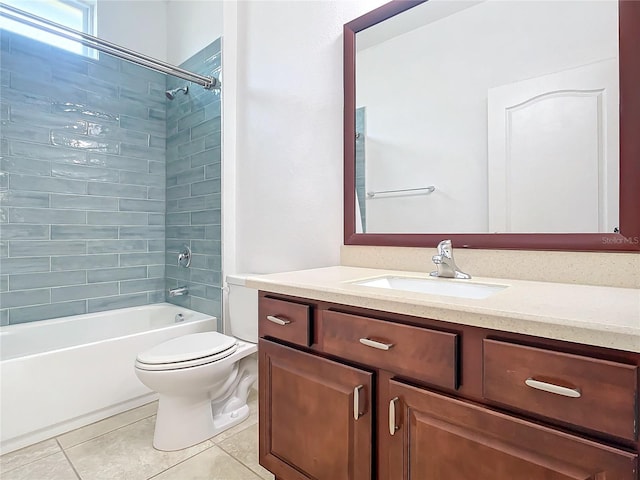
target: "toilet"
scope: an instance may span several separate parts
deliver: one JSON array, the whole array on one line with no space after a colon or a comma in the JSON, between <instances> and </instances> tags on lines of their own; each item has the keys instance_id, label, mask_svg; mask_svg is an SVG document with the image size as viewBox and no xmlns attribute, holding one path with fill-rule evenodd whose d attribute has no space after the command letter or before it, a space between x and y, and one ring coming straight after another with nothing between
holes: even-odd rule
<instances>
[{"instance_id":1,"label":"toilet","mask_svg":"<svg viewBox=\"0 0 640 480\"><path fill-rule=\"evenodd\" d=\"M257 377L257 363L248 356L257 351L258 334L257 330L258 308L257 291L245 286L245 276L227 276L229 312L230 336L215 332L208 332L186 335L169 340L139 354L135 363L135 373L142 383L159 394L159 400L153 444L156 449L164 451L180 450L202 442L245 420L250 415L247 400L249 392Z\"/></svg>"}]
</instances>

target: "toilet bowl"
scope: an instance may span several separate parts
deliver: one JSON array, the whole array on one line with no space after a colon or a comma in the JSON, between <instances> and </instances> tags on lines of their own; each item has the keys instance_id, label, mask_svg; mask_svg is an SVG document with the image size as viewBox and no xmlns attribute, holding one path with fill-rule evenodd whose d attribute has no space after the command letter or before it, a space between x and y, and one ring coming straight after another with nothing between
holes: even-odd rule
<instances>
[{"instance_id":1,"label":"toilet bowl","mask_svg":"<svg viewBox=\"0 0 640 480\"><path fill-rule=\"evenodd\" d=\"M249 392L257 377L257 363L250 355L257 351L257 291L244 287L245 276L229 276L229 322L233 336L212 332L197 333L174 338L139 354L135 363L135 373L141 382L159 395L159 400L153 444L156 449L164 451L180 450L204 441L245 420L249 414L247 399Z\"/></svg>"}]
</instances>

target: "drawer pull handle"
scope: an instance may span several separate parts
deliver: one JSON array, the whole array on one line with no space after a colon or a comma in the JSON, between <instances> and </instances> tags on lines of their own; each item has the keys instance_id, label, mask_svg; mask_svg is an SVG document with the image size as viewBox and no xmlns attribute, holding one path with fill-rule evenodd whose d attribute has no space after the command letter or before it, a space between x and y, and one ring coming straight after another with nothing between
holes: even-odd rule
<instances>
[{"instance_id":1,"label":"drawer pull handle","mask_svg":"<svg viewBox=\"0 0 640 480\"><path fill-rule=\"evenodd\" d=\"M553 384L536 380L532 378L528 378L525 382L526 385L532 388L568 397L575 398L581 398L581 392L577 389L568 388Z\"/></svg>"},{"instance_id":2,"label":"drawer pull handle","mask_svg":"<svg viewBox=\"0 0 640 480\"><path fill-rule=\"evenodd\" d=\"M353 413L354 419L357 420L365 413L360 410L360 392L364 387L364 385L359 385L354 388L354 394Z\"/></svg>"},{"instance_id":3,"label":"drawer pull handle","mask_svg":"<svg viewBox=\"0 0 640 480\"><path fill-rule=\"evenodd\" d=\"M395 435L395 433L399 428L396 423L396 402L400 399L398 397L392 398L389 403L389 432L391 436Z\"/></svg>"},{"instance_id":4,"label":"drawer pull handle","mask_svg":"<svg viewBox=\"0 0 640 480\"><path fill-rule=\"evenodd\" d=\"M266 316L267 320L279 325L284 325L282 326L292 323L288 320L284 320L276 316L268 315Z\"/></svg>"},{"instance_id":5,"label":"drawer pull handle","mask_svg":"<svg viewBox=\"0 0 640 480\"><path fill-rule=\"evenodd\" d=\"M385 343L372 340L368 338L360 338L360 343L364 345L382 350L387 350L391 349L394 345L395 344L389 343Z\"/></svg>"}]
</instances>

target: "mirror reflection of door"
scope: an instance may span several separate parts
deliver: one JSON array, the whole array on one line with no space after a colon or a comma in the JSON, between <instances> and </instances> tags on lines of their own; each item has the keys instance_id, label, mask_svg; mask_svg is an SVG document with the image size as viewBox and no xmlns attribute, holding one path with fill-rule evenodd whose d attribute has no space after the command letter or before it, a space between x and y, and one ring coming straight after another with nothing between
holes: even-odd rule
<instances>
[{"instance_id":1,"label":"mirror reflection of door","mask_svg":"<svg viewBox=\"0 0 640 480\"><path fill-rule=\"evenodd\" d=\"M489 93L528 81L537 82L610 61L618 63L618 3L614 1L573 0L569 1L494 0L476 1L430 0L356 34L355 108L366 106L366 191L408 190L434 185L433 193L365 197L366 233L485 233L489 232L566 233L612 232L618 221L617 177L619 140L617 131L618 97L609 87L580 81L534 93L511 106L543 94L548 95L512 112L513 121L539 140L530 146L525 139L511 145L510 155L518 154L519 162L509 189L523 194L502 198L503 209L512 209L510 224L496 219L495 158L489 158ZM537 118L536 132L523 119L525 114ZM536 196L535 209L524 209L521 204ZM608 83L618 84L618 71L616 66ZM586 92L562 95L556 89ZM559 115L541 113L545 108L554 108ZM554 173L546 180L539 175L550 170ZM537 188L541 183L547 185L546 195ZM607 123L599 131L595 125L599 120ZM600 94L587 93L604 89Z\"/></svg>"},{"instance_id":2,"label":"mirror reflection of door","mask_svg":"<svg viewBox=\"0 0 640 480\"><path fill-rule=\"evenodd\" d=\"M613 232L618 218L619 152L617 148L619 133L617 60L609 60L490 89L488 95L488 113L489 231L521 233L540 232L548 233Z\"/></svg>"}]
</instances>

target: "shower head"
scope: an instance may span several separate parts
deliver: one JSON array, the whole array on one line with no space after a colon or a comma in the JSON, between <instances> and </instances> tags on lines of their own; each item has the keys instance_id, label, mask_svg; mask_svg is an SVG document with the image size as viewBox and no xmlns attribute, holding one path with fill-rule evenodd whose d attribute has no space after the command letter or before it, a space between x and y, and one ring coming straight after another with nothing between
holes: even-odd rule
<instances>
[{"instance_id":1,"label":"shower head","mask_svg":"<svg viewBox=\"0 0 640 480\"><path fill-rule=\"evenodd\" d=\"M187 94L189 89L188 90L188 86L183 86L185 87L179 87L174 89L166 90L165 93L167 99L172 100L174 99L177 93L181 91L185 94Z\"/></svg>"}]
</instances>

